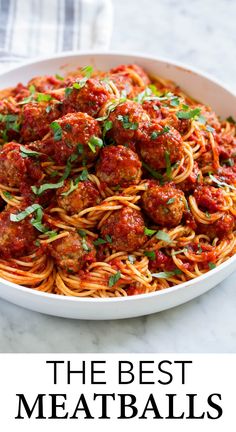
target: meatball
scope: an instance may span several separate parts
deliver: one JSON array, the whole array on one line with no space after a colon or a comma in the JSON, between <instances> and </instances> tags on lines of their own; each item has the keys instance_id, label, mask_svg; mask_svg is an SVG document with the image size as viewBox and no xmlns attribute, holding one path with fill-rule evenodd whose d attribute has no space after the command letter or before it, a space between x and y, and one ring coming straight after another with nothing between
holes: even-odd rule
<instances>
[{"instance_id":1,"label":"meatball","mask_svg":"<svg viewBox=\"0 0 236 432\"><path fill-rule=\"evenodd\" d=\"M29 142L44 138L45 134L49 132L50 128L50 123L62 115L61 110L61 104L53 100L49 102L33 102L23 105L21 116L21 135L24 142Z\"/></svg>"},{"instance_id":2,"label":"meatball","mask_svg":"<svg viewBox=\"0 0 236 432\"><path fill-rule=\"evenodd\" d=\"M183 142L181 136L177 130L171 127L164 127L160 125L157 121L153 121L152 124L146 126L143 130L140 137L138 145L142 159L152 168L155 169L162 169L166 168L167 164L167 155L170 162L172 164L178 161L182 158L183 154Z\"/></svg>"},{"instance_id":3,"label":"meatball","mask_svg":"<svg viewBox=\"0 0 236 432\"><path fill-rule=\"evenodd\" d=\"M60 239L56 240L49 244L49 250L57 265L59 267L69 273L77 273L88 264L95 261L95 257L96 251L91 240L87 237L83 238L75 232L70 232L69 235Z\"/></svg>"},{"instance_id":4,"label":"meatball","mask_svg":"<svg viewBox=\"0 0 236 432\"><path fill-rule=\"evenodd\" d=\"M101 234L104 238L107 234L111 237L112 241L111 245L114 250L119 251L124 251L131 252L136 250L140 248L145 242L147 238L144 232L145 226L143 218L140 212L136 210L129 207L123 207L122 209L114 211L108 218L105 223L101 230Z\"/></svg>"},{"instance_id":5,"label":"meatball","mask_svg":"<svg viewBox=\"0 0 236 432\"><path fill-rule=\"evenodd\" d=\"M152 183L148 188L143 194L142 199L142 205L144 209L147 214L156 224L167 227L174 227L180 224L183 214L185 206L184 203L184 196L183 192L177 189L173 186L169 184L165 184L164 186L160 186Z\"/></svg>"},{"instance_id":6,"label":"meatball","mask_svg":"<svg viewBox=\"0 0 236 432\"><path fill-rule=\"evenodd\" d=\"M4 100L0 100L0 138L2 138L4 142L7 142L11 140L15 140L19 139L20 135L19 131L20 129L20 119L19 114L20 110L19 106L18 106L11 101L7 99L2 99Z\"/></svg>"},{"instance_id":7,"label":"meatball","mask_svg":"<svg viewBox=\"0 0 236 432\"><path fill-rule=\"evenodd\" d=\"M189 130L191 126L191 120L189 119L180 119L173 113L166 115L168 116L163 115L163 111L165 110L162 110L162 114L165 119L165 123L175 128L181 135L185 135Z\"/></svg>"},{"instance_id":8,"label":"meatball","mask_svg":"<svg viewBox=\"0 0 236 432\"><path fill-rule=\"evenodd\" d=\"M196 188L199 183L201 183L203 178L202 175L201 171L198 166L197 162L194 162L193 169L189 176L183 181L179 183L178 184L178 188L179 188L186 193L192 192Z\"/></svg>"},{"instance_id":9,"label":"meatball","mask_svg":"<svg viewBox=\"0 0 236 432\"><path fill-rule=\"evenodd\" d=\"M62 80L56 78L56 76L39 76L31 79L28 83L28 85L29 87L33 85L38 92L46 93L47 92L50 90L56 89L61 87L64 85Z\"/></svg>"},{"instance_id":10,"label":"meatball","mask_svg":"<svg viewBox=\"0 0 236 432\"><path fill-rule=\"evenodd\" d=\"M222 190L214 187L212 186L205 186L201 185L196 188L194 192L194 196L198 205L201 210L206 211L213 213L221 210L225 203L224 195Z\"/></svg>"},{"instance_id":11,"label":"meatball","mask_svg":"<svg viewBox=\"0 0 236 432\"><path fill-rule=\"evenodd\" d=\"M198 233L207 235L211 240L215 239L217 237L221 239L226 237L232 233L234 229L235 222L234 217L230 214L224 214L222 217L215 222L211 224L204 224L198 223L197 225L197 229Z\"/></svg>"},{"instance_id":12,"label":"meatball","mask_svg":"<svg viewBox=\"0 0 236 432\"><path fill-rule=\"evenodd\" d=\"M161 109L161 105L160 101L146 100L142 103L142 105L143 109L147 112L151 119L157 120L161 120L163 117Z\"/></svg>"},{"instance_id":13,"label":"meatball","mask_svg":"<svg viewBox=\"0 0 236 432\"><path fill-rule=\"evenodd\" d=\"M21 154L21 145L15 142L11 142L4 145L3 149L0 152L0 183L1 183L10 187L21 187L25 184L31 184L36 183L42 179L42 172L40 166L36 160L30 157L23 157Z\"/></svg>"},{"instance_id":14,"label":"meatball","mask_svg":"<svg viewBox=\"0 0 236 432\"><path fill-rule=\"evenodd\" d=\"M236 138L229 134L223 134L221 135L216 135L216 140L218 145L217 147L220 159L223 164L225 160L236 157Z\"/></svg>"},{"instance_id":15,"label":"meatball","mask_svg":"<svg viewBox=\"0 0 236 432\"><path fill-rule=\"evenodd\" d=\"M141 163L136 153L130 149L120 145L118 146L109 146L102 149L100 154L100 158L97 164L96 173L99 179L103 182L110 186L117 186L126 187L133 184L137 184L140 180L141 176Z\"/></svg>"},{"instance_id":16,"label":"meatball","mask_svg":"<svg viewBox=\"0 0 236 432\"><path fill-rule=\"evenodd\" d=\"M99 152L99 145L102 145L101 136L101 131L99 123L94 119L85 113L76 113L67 114L51 124L49 136L47 136L40 142L30 144L30 148L35 149L51 157L59 164L64 164L73 153L78 155L78 161L93 161L97 156Z\"/></svg>"},{"instance_id":17,"label":"meatball","mask_svg":"<svg viewBox=\"0 0 236 432\"><path fill-rule=\"evenodd\" d=\"M109 119L112 123L112 129L107 133L107 137L113 139L116 144L122 145L126 144L132 147L131 143L135 144L138 138L139 134L140 128L142 128L149 119L148 115L143 109L141 105L135 102L131 101L127 101L117 106L115 110L109 115Z\"/></svg>"},{"instance_id":18,"label":"meatball","mask_svg":"<svg viewBox=\"0 0 236 432\"><path fill-rule=\"evenodd\" d=\"M84 209L93 206L97 205L101 201L99 192L95 186L91 181L82 181L78 183L77 188L70 193L68 193L72 185L76 183L76 178L74 181L66 180L63 187L57 190L56 194L59 207L63 208L68 214L72 215L78 213Z\"/></svg>"},{"instance_id":19,"label":"meatball","mask_svg":"<svg viewBox=\"0 0 236 432\"><path fill-rule=\"evenodd\" d=\"M65 97L63 103L63 107L64 113L78 112L78 111L86 113L93 117L97 117L101 109L106 102L112 97L104 85L96 79L88 79L83 87L79 88L80 89L75 88L76 83L74 83L73 87L68 87L72 90L65 94Z\"/></svg>"},{"instance_id":20,"label":"meatball","mask_svg":"<svg viewBox=\"0 0 236 432\"><path fill-rule=\"evenodd\" d=\"M115 74L120 73L126 74L130 75L134 82L140 86L146 87L146 86L150 84L150 80L146 72L139 66L135 64L130 64L132 65L120 65L112 69L111 68L111 73Z\"/></svg>"},{"instance_id":21,"label":"meatball","mask_svg":"<svg viewBox=\"0 0 236 432\"><path fill-rule=\"evenodd\" d=\"M124 95L131 98L133 94L134 88L134 86L132 80L129 76L128 74L116 73L112 73L107 75L108 80L112 81L120 93L120 95Z\"/></svg>"},{"instance_id":22,"label":"meatball","mask_svg":"<svg viewBox=\"0 0 236 432\"><path fill-rule=\"evenodd\" d=\"M0 256L5 259L14 258L20 257L32 252L34 240L37 238L37 232L31 224L30 221L30 217L28 217L19 222L14 222L10 220L10 214L15 214L20 212L21 210L7 206L7 208L0 213Z\"/></svg>"}]
</instances>

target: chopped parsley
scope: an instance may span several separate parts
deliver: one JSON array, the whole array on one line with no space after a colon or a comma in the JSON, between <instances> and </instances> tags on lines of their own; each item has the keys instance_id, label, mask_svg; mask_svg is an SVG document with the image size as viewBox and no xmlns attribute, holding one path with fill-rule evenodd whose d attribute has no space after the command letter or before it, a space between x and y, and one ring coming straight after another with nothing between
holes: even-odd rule
<instances>
[{"instance_id":1,"label":"chopped parsley","mask_svg":"<svg viewBox=\"0 0 236 432\"><path fill-rule=\"evenodd\" d=\"M108 283L109 287L113 287L118 281L121 277L121 275L120 271L117 271L114 275L110 276L109 279Z\"/></svg>"},{"instance_id":2,"label":"chopped parsley","mask_svg":"<svg viewBox=\"0 0 236 432\"><path fill-rule=\"evenodd\" d=\"M158 132L154 131L151 134L151 139L153 140L162 135L168 132L169 132L170 128L167 126L165 126L162 130Z\"/></svg>"},{"instance_id":3,"label":"chopped parsley","mask_svg":"<svg viewBox=\"0 0 236 432\"><path fill-rule=\"evenodd\" d=\"M156 255L154 251L145 251L144 254L146 256L149 258L150 258L150 260L154 261L156 257Z\"/></svg>"},{"instance_id":4,"label":"chopped parsley","mask_svg":"<svg viewBox=\"0 0 236 432\"><path fill-rule=\"evenodd\" d=\"M103 140L101 138L94 136L92 136L88 142L88 145L93 153L96 153L96 147L97 147L101 148L103 145Z\"/></svg>"},{"instance_id":5,"label":"chopped parsley","mask_svg":"<svg viewBox=\"0 0 236 432\"><path fill-rule=\"evenodd\" d=\"M171 177L171 168L170 155L169 151L165 150L164 157L165 157L166 167L166 174L168 179L172 178Z\"/></svg>"},{"instance_id":6,"label":"chopped parsley","mask_svg":"<svg viewBox=\"0 0 236 432\"><path fill-rule=\"evenodd\" d=\"M56 141L60 141L62 138L62 129L60 125L60 124L55 121L50 124L50 127L54 133L54 140Z\"/></svg>"},{"instance_id":7,"label":"chopped parsley","mask_svg":"<svg viewBox=\"0 0 236 432\"><path fill-rule=\"evenodd\" d=\"M112 121L107 120L107 121L104 122L103 127L103 138L104 138L107 132L112 129L113 125Z\"/></svg>"},{"instance_id":8,"label":"chopped parsley","mask_svg":"<svg viewBox=\"0 0 236 432\"><path fill-rule=\"evenodd\" d=\"M214 263L210 262L208 264L209 269L211 270L217 267L216 266Z\"/></svg>"},{"instance_id":9,"label":"chopped parsley","mask_svg":"<svg viewBox=\"0 0 236 432\"><path fill-rule=\"evenodd\" d=\"M153 235L158 231L150 229L146 227L144 229L144 234L148 236L151 236Z\"/></svg>"},{"instance_id":10,"label":"chopped parsley","mask_svg":"<svg viewBox=\"0 0 236 432\"><path fill-rule=\"evenodd\" d=\"M82 229L78 229L77 231L79 235L83 238L87 237L86 236L86 231Z\"/></svg>"},{"instance_id":11,"label":"chopped parsley","mask_svg":"<svg viewBox=\"0 0 236 432\"><path fill-rule=\"evenodd\" d=\"M51 100L52 98L52 96L48 94L40 93L38 93L37 97L37 101L40 102L44 101L47 102Z\"/></svg>"},{"instance_id":12,"label":"chopped parsley","mask_svg":"<svg viewBox=\"0 0 236 432\"><path fill-rule=\"evenodd\" d=\"M88 245L84 237L82 237L82 243L81 241L82 245L82 248L87 252L91 251L91 249Z\"/></svg>"},{"instance_id":13,"label":"chopped parsley","mask_svg":"<svg viewBox=\"0 0 236 432\"><path fill-rule=\"evenodd\" d=\"M8 114L6 115L0 114L0 122L5 123L5 129L2 131L1 132L3 140L6 141L8 140L8 136L7 133L9 130L13 130L17 132L19 131L20 127L19 119L18 115L14 114Z\"/></svg>"},{"instance_id":14,"label":"chopped parsley","mask_svg":"<svg viewBox=\"0 0 236 432\"><path fill-rule=\"evenodd\" d=\"M33 101L35 96L35 92L36 90L34 85L30 85L29 89L30 93L30 95L18 103L19 105L23 105Z\"/></svg>"},{"instance_id":15,"label":"chopped parsley","mask_svg":"<svg viewBox=\"0 0 236 432\"><path fill-rule=\"evenodd\" d=\"M51 112L52 108L49 104L45 109L46 113L49 114Z\"/></svg>"},{"instance_id":16,"label":"chopped parsley","mask_svg":"<svg viewBox=\"0 0 236 432\"><path fill-rule=\"evenodd\" d=\"M118 100L115 100L113 101L108 105L106 115L103 116L96 119L98 121L103 121L107 119L109 117L110 113L114 111L117 107L118 106L126 101L126 97L123 97Z\"/></svg>"},{"instance_id":17,"label":"chopped parsley","mask_svg":"<svg viewBox=\"0 0 236 432\"><path fill-rule=\"evenodd\" d=\"M3 195L8 199L12 199L14 197L9 193L11 192L5 191L3 191Z\"/></svg>"},{"instance_id":18,"label":"chopped parsley","mask_svg":"<svg viewBox=\"0 0 236 432\"><path fill-rule=\"evenodd\" d=\"M65 96L67 97L72 93L73 89L72 87L66 87L65 90Z\"/></svg>"},{"instance_id":19,"label":"chopped parsley","mask_svg":"<svg viewBox=\"0 0 236 432\"><path fill-rule=\"evenodd\" d=\"M172 241L169 235L165 232L161 230L159 230L156 234L156 238L165 242L170 243Z\"/></svg>"},{"instance_id":20,"label":"chopped parsley","mask_svg":"<svg viewBox=\"0 0 236 432\"><path fill-rule=\"evenodd\" d=\"M124 129L136 130L138 129L138 125L140 125L136 122L131 122L129 121L129 117L128 115L122 116L123 115L118 115L117 118L120 122L121 120Z\"/></svg>"},{"instance_id":21,"label":"chopped parsley","mask_svg":"<svg viewBox=\"0 0 236 432\"><path fill-rule=\"evenodd\" d=\"M176 116L180 119L193 119L198 116L200 115L201 111L200 107L195 109L187 111L183 110L176 113Z\"/></svg>"},{"instance_id":22,"label":"chopped parsley","mask_svg":"<svg viewBox=\"0 0 236 432\"><path fill-rule=\"evenodd\" d=\"M180 102L179 98L178 97L174 97L170 102L170 105L174 107L179 106Z\"/></svg>"}]
</instances>

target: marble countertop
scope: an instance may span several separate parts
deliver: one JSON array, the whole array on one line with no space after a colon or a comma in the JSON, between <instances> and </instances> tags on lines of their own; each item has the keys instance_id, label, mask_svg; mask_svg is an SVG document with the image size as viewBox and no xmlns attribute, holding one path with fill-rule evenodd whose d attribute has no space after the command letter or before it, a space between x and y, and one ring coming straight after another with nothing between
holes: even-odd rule
<instances>
[{"instance_id":1,"label":"marble countertop","mask_svg":"<svg viewBox=\"0 0 236 432\"><path fill-rule=\"evenodd\" d=\"M186 304L164 312L144 317L119 321L107 321L99 322L70 320L41 315L0 300L0 352L236 352L236 273L208 293ZM111 44L111 48L119 50L134 50L172 58L197 67L214 75L235 89L236 64L234 56L236 41L235 23L236 5L235 0L170 0L113 0L114 8L114 30Z\"/></svg>"}]
</instances>

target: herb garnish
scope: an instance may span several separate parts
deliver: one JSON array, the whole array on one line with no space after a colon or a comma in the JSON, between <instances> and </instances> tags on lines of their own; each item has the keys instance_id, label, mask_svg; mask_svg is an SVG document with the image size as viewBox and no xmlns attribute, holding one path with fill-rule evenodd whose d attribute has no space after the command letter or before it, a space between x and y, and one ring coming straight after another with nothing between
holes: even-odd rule
<instances>
[{"instance_id":1,"label":"herb garnish","mask_svg":"<svg viewBox=\"0 0 236 432\"><path fill-rule=\"evenodd\" d=\"M177 111L176 116L180 119L192 119L196 117L201 114L201 109L199 108L197 108L192 110L186 111L183 110L178 112Z\"/></svg>"},{"instance_id":2,"label":"herb garnish","mask_svg":"<svg viewBox=\"0 0 236 432\"><path fill-rule=\"evenodd\" d=\"M147 164L144 162L142 162L142 164L147 171L155 178L159 180L163 180L163 178L162 174L161 174L157 171L152 168Z\"/></svg>"},{"instance_id":3,"label":"herb garnish","mask_svg":"<svg viewBox=\"0 0 236 432\"><path fill-rule=\"evenodd\" d=\"M211 174L209 174L210 179L215 183L220 186L228 187L233 190L236 190L236 186L235 188L234 186L223 181L218 180L216 177Z\"/></svg>"},{"instance_id":4,"label":"herb garnish","mask_svg":"<svg viewBox=\"0 0 236 432\"><path fill-rule=\"evenodd\" d=\"M165 150L164 157L165 157L166 167L166 174L168 179L172 178L171 177L171 167L170 156L170 152L167 150Z\"/></svg>"},{"instance_id":5,"label":"herb garnish","mask_svg":"<svg viewBox=\"0 0 236 432\"><path fill-rule=\"evenodd\" d=\"M208 265L209 269L211 270L215 268L216 268L216 264L212 263L214 262L209 262Z\"/></svg>"},{"instance_id":6,"label":"herb garnish","mask_svg":"<svg viewBox=\"0 0 236 432\"><path fill-rule=\"evenodd\" d=\"M138 129L138 125L140 125L136 122L131 122L129 121L129 117L128 115L122 116L124 115L118 115L117 118L120 122L121 120L124 129L136 130Z\"/></svg>"},{"instance_id":7,"label":"herb garnish","mask_svg":"<svg viewBox=\"0 0 236 432\"><path fill-rule=\"evenodd\" d=\"M29 149L28 149L22 145L20 147L20 153L21 157L25 158L30 157L35 157L37 158L42 154L36 151L33 151Z\"/></svg>"},{"instance_id":8,"label":"herb garnish","mask_svg":"<svg viewBox=\"0 0 236 432\"><path fill-rule=\"evenodd\" d=\"M118 270L115 274L109 277L109 281L108 283L109 287L113 287L118 281L121 277L121 272L119 271Z\"/></svg>"},{"instance_id":9,"label":"herb garnish","mask_svg":"<svg viewBox=\"0 0 236 432\"><path fill-rule=\"evenodd\" d=\"M182 274L182 271L179 269L175 269L175 270L167 272L163 272L155 273L152 274L152 277L163 279L169 278L173 276Z\"/></svg>"},{"instance_id":10,"label":"herb garnish","mask_svg":"<svg viewBox=\"0 0 236 432\"><path fill-rule=\"evenodd\" d=\"M54 140L56 141L60 141L62 138L62 129L60 125L60 124L55 121L50 124L50 128L53 130L54 134Z\"/></svg>"},{"instance_id":11,"label":"herb garnish","mask_svg":"<svg viewBox=\"0 0 236 432\"><path fill-rule=\"evenodd\" d=\"M146 256L149 258L150 258L150 260L154 261L156 257L156 255L154 251L145 251L144 254Z\"/></svg>"},{"instance_id":12,"label":"herb garnish","mask_svg":"<svg viewBox=\"0 0 236 432\"><path fill-rule=\"evenodd\" d=\"M92 136L88 142L88 145L93 153L96 153L96 146L100 148L103 146L103 140L101 138L94 136Z\"/></svg>"},{"instance_id":13,"label":"herb garnish","mask_svg":"<svg viewBox=\"0 0 236 432\"><path fill-rule=\"evenodd\" d=\"M171 127L165 126L161 131L157 132L158 131L153 131L151 134L151 139L153 140L162 135L168 132L169 132L170 128Z\"/></svg>"}]
</instances>

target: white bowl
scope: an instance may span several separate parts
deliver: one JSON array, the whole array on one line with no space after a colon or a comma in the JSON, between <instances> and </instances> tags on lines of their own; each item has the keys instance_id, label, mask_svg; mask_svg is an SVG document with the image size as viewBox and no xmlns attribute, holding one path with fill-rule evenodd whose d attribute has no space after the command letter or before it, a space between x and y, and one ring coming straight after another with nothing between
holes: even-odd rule
<instances>
[{"instance_id":1,"label":"white bowl","mask_svg":"<svg viewBox=\"0 0 236 432\"><path fill-rule=\"evenodd\" d=\"M167 309L186 302L204 293L219 283L232 273L236 267L236 255L216 268L197 278L171 288L158 292L121 298L99 299L68 297L40 292L14 284L0 278L0 296L11 302L32 310L52 315L70 318L99 320L104 319L119 319L149 314ZM1 88L13 86L20 81L24 83L36 75L51 74L65 70L72 70L79 66L91 64L100 69L106 70L120 64L137 63L150 73L155 73L161 76L172 80L179 84L186 92L201 102L211 105L218 115L224 118L230 115L236 117L236 96L223 85L207 75L180 64L164 59L156 58L135 54L107 53L69 53L25 64L0 75L1 83Z\"/></svg>"}]
</instances>

